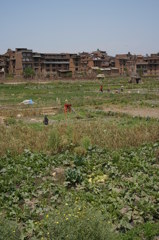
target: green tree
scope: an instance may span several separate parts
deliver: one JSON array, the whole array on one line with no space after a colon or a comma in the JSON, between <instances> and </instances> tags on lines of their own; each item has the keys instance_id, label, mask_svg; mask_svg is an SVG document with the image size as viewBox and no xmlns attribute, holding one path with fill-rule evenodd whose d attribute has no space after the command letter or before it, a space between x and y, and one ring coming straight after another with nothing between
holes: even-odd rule
<instances>
[{"instance_id":1,"label":"green tree","mask_svg":"<svg viewBox=\"0 0 159 240\"><path fill-rule=\"evenodd\" d=\"M30 67L28 67L24 69L23 74L25 78L33 78L35 75L35 71Z\"/></svg>"},{"instance_id":2,"label":"green tree","mask_svg":"<svg viewBox=\"0 0 159 240\"><path fill-rule=\"evenodd\" d=\"M139 68L137 71L137 72L141 78L143 75L143 68Z\"/></svg>"}]
</instances>

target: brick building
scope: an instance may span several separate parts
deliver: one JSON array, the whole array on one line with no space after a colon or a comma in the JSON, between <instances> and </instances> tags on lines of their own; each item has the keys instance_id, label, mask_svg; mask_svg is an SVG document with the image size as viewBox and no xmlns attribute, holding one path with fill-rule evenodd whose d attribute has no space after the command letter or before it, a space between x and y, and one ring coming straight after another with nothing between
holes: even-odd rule
<instances>
[{"instance_id":1,"label":"brick building","mask_svg":"<svg viewBox=\"0 0 159 240\"><path fill-rule=\"evenodd\" d=\"M4 79L6 74L9 74L13 76L22 76L26 68L30 67L34 70L36 77L67 77L90 76L95 77L98 73L102 73L106 75L131 75L137 73L144 75L159 75L159 54L152 54L149 56L136 55L132 55L130 52L126 54L119 54L114 57L108 56L106 52L98 50L91 53L83 52L78 54L64 53L59 54L53 53L38 53L26 48L16 48L15 51L8 49L6 53L0 56L0 77Z\"/></svg>"},{"instance_id":2,"label":"brick building","mask_svg":"<svg viewBox=\"0 0 159 240\"><path fill-rule=\"evenodd\" d=\"M94 52L90 53L82 52L84 53L77 54L63 53L59 54L51 53L38 53L33 51L26 48L17 48L13 52L10 48L3 56L3 64L5 67L5 73L10 74L14 76L21 76L26 68L31 67L35 72L36 76L41 77L49 76L51 77L55 76L61 77L72 76L74 77L81 73L85 75L91 75L93 67L106 68L111 67L109 66L115 67L115 62L114 58L108 56L106 52L98 50ZM2 66L2 60L1 63Z\"/></svg>"},{"instance_id":3,"label":"brick building","mask_svg":"<svg viewBox=\"0 0 159 240\"><path fill-rule=\"evenodd\" d=\"M119 69L119 74L122 75L130 75L135 72L136 73L138 73L144 76L159 75L159 54L151 54L150 56L134 55L133 55L130 53L126 54L120 54L116 55L115 60L115 67Z\"/></svg>"},{"instance_id":4,"label":"brick building","mask_svg":"<svg viewBox=\"0 0 159 240\"><path fill-rule=\"evenodd\" d=\"M62 54L40 53L33 52L33 51L26 48L17 48L13 51L9 49L8 50L5 54L0 56L0 70L2 65L5 69L5 73L11 74L17 76L21 76L26 68L30 67L34 70L36 75L41 76L52 76L57 75L59 76L64 75L69 73L74 74L74 72L78 70L79 60L79 58L77 54L62 53Z\"/></svg>"}]
</instances>

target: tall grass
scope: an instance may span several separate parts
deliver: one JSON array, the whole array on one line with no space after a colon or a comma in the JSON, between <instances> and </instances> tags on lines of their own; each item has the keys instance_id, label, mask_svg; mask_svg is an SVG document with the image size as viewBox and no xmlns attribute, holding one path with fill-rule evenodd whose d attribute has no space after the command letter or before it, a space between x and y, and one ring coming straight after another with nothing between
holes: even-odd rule
<instances>
[{"instance_id":1,"label":"tall grass","mask_svg":"<svg viewBox=\"0 0 159 240\"><path fill-rule=\"evenodd\" d=\"M75 121L74 123L70 123L66 125L66 123L60 123L48 126L42 126L38 129L30 127L26 125L14 124L8 126L0 125L0 137L1 141L0 148L0 155L4 155L8 150L13 153L18 154L22 153L25 149L29 149L33 151L40 151L54 153L68 149L73 149L79 146L85 149L91 145L97 145L102 148L117 149L121 148L136 147L141 145L145 143L154 142L159 139L159 124L156 122L143 122L130 126L126 125L122 127L114 123L99 120L99 121L88 122L82 121Z\"/></svg>"}]
</instances>

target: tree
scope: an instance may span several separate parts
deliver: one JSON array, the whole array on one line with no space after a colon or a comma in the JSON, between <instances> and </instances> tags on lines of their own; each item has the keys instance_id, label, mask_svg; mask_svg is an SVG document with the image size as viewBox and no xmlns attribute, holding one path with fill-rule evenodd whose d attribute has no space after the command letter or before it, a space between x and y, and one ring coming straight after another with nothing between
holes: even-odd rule
<instances>
[{"instance_id":1,"label":"tree","mask_svg":"<svg viewBox=\"0 0 159 240\"><path fill-rule=\"evenodd\" d=\"M143 68L139 68L137 71L137 72L141 78L143 75Z\"/></svg>"},{"instance_id":2,"label":"tree","mask_svg":"<svg viewBox=\"0 0 159 240\"><path fill-rule=\"evenodd\" d=\"M24 69L23 74L25 78L33 78L35 75L35 71L30 67L28 67Z\"/></svg>"}]
</instances>

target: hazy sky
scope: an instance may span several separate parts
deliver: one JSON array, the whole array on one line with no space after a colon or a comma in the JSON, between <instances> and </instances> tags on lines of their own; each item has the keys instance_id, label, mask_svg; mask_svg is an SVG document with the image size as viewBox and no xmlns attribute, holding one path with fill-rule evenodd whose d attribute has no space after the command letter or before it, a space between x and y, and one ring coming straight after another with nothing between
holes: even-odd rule
<instances>
[{"instance_id":1,"label":"hazy sky","mask_svg":"<svg viewBox=\"0 0 159 240\"><path fill-rule=\"evenodd\" d=\"M114 55L118 53L126 53L129 51L133 53L143 54L150 53L159 52L159 0L0 0L0 54L3 54L9 48L14 49L18 47L26 47L39 52L73 52L77 53L83 51L87 51L89 52L97 49L106 50L109 55Z\"/></svg>"}]
</instances>

